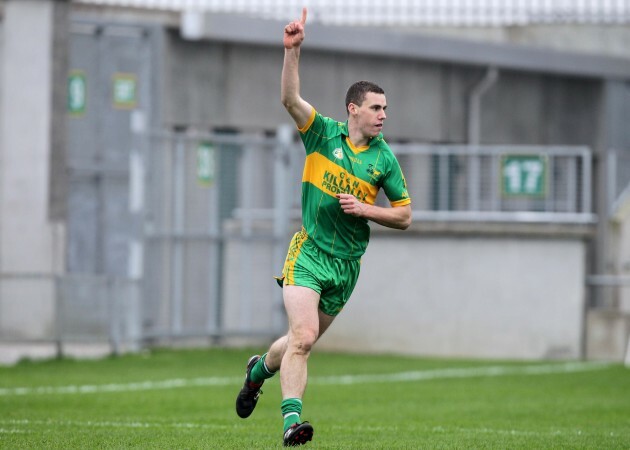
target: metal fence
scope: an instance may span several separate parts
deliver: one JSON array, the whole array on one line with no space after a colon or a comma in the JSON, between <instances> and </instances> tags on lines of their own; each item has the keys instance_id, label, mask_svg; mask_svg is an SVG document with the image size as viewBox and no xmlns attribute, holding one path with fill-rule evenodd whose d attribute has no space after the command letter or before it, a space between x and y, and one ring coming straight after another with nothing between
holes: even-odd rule
<instances>
[{"instance_id":1,"label":"metal fence","mask_svg":"<svg viewBox=\"0 0 630 450\"><path fill-rule=\"evenodd\" d=\"M49 341L107 340L116 348L175 339L207 339L220 342L264 336L269 338L283 333L286 326L280 291L272 277L280 273L291 234L300 226L301 177L305 154L292 126L284 126L272 134L205 133L187 130L136 133L129 163L129 212L125 214L128 262L119 271L127 276L69 275L47 278L54 300L55 318L49 334ZM480 147L391 144L407 178L415 220L592 223L595 219L591 209L591 151L582 147ZM29 289L35 281L22 279L22 291L7 277L0 278L0 301L5 307ZM380 194L376 201L383 206L388 201Z\"/></svg>"},{"instance_id":2,"label":"metal fence","mask_svg":"<svg viewBox=\"0 0 630 450\"><path fill-rule=\"evenodd\" d=\"M299 177L289 181L288 175L295 153L291 147L291 132L284 128L274 137L188 131L151 133L147 136L137 155L137 164L133 163L131 186L143 187L141 192L130 192L141 227L137 239L142 261L133 263L143 280L143 337L149 339L170 339L204 337L220 339L232 336L276 336L284 330L285 324L281 306L281 291L275 284L272 277L280 273L289 237L289 199L293 192L299 200Z\"/></svg>"},{"instance_id":3,"label":"metal fence","mask_svg":"<svg viewBox=\"0 0 630 450\"><path fill-rule=\"evenodd\" d=\"M301 175L305 156L302 144L295 139L292 127L284 127L273 136L206 133L191 131L151 133L145 141L140 164L143 168L132 171L131 186L144 186L145 195L132 192L143 225L137 239L144 257L141 270L143 282L143 334L145 338L211 337L217 339L238 336L271 336L283 333L285 325L280 292L271 278L280 272L290 234L300 225ZM591 223L596 220L591 210L591 152L585 147L443 146L392 144L408 181L415 220ZM384 206L388 200L381 194L376 202Z\"/></svg>"},{"instance_id":4,"label":"metal fence","mask_svg":"<svg viewBox=\"0 0 630 450\"><path fill-rule=\"evenodd\" d=\"M391 146L400 159L410 186L410 192L413 202L414 218L421 220L437 220L450 221L457 220L480 221L593 223L596 219L592 212L591 189L592 171L590 150L585 147L477 146L427 146L407 144Z\"/></svg>"}]
</instances>

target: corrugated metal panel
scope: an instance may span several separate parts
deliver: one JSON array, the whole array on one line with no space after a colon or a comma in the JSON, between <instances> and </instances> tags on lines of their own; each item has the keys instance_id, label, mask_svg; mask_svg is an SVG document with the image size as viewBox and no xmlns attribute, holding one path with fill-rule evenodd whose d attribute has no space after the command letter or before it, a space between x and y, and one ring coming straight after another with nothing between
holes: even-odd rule
<instances>
[{"instance_id":1,"label":"corrugated metal panel","mask_svg":"<svg viewBox=\"0 0 630 450\"><path fill-rule=\"evenodd\" d=\"M310 20L330 24L409 26L417 25L434 26L491 26L522 25L536 23L630 23L630 0L393 0L386 2L379 0L345 0L341 2L333 0L111 0L72 0L76 3L178 11L193 10L248 14L280 20L288 20L298 17L303 4L309 7Z\"/></svg>"}]
</instances>

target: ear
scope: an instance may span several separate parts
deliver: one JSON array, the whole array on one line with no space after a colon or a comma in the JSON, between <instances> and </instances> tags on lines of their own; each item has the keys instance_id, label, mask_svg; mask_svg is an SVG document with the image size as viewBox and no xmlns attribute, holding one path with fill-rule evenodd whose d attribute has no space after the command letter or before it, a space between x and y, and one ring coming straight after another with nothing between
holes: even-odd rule
<instances>
[{"instance_id":1,"label":"ear","mask_svg":"<svg viewBox=\"0 0 630 450\"><path fill-rule=\"evenodd\" d=\"M357 110L357 106L353 103L349 103L348 106L348 113L351 114L356 114Z\"/></svg>"}]
</instances>

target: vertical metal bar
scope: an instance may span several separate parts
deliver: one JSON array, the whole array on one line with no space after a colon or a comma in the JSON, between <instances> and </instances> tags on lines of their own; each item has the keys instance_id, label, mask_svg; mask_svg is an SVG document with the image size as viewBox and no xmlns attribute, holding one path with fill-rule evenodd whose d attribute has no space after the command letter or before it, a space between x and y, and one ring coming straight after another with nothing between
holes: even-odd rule
<instances>
[{"instance_id":1,"label":"vertical metal bar","mask_svg":"<svg viewBox=\"0 0 630 450\"><path fill-rule=\"evenodd\" d=\"M447 211L449 208L448 201L450 194L449 165L449 155L447 150L441 150L439 154L438 161L439 187L438 185L439 193L438 211Z\"/></svg>"},{"instance_id":2,"label":"vertical metal bar","mask_svg":"<svg viewBox=\"0 0 630 450\"><path fill-rule=\"evenodd\" d=\"M128 267L129 289L124 290L128 296L127 309L129 328L129 348L135 351L139 350L142 326L140 312L142 295L141 282L144 278L144 254L145 248L144 235L144 217L146 209L145 197L146 187L145 169L147 156L144 151L145 147L144 142L146 130L146 119L143 111L137 110L132 112L130 119L130 125L132 133L132 148L130 154L129 199L129 209L132 220L132 234L129 244Z\"/></svg>"},{"instance_id":3,"label":"vertical metal bar","mask_svg":"<svg viewBox=\"0 0 630 450\"><path fill-rule=\"evenodd\" d=\"M62 277L58 275L53 275L54 291L54 297L55 309L54 313L55 329L55 336L56 358L60 359L63 357L62 326L62 322L61 318L62 312L62 296L61 289ZM0 290L2 279L0 276Z\"/></svg>"},{"instance_id":4,"label":"vertical metal bar","mask_svg":"<svg viewBox=\"0 0 630 450\"><path fill-rule=\"evenodd\" d=\"M255 174L255 152L263 150L253 148L251 143L245 147L244 158L243 175L240 181L241 185L243 217L242 220L242 238L240 244L240 248L243 276L243 280L251 280L252 276L252 260L251 260L253 228L252 211L253 206L252 199L254 196L253 181ZM252 301L251 282L246 282L241 284L241 295L242 327L247 328L252 324Z\"/></svg>"},{"instance_id":5,"label":"vertical metal bar","mask_svg":"<svg viewBox=\"0 0 630 450\"><path fill-rule=\"evenodd\" d=\"M490 176L492 180L490 184L490 198L491 204L490 211L500 211L502 207L501 202L501 193L499 189L501 182L500 163L499 165L500 157L498 153L489 155L491 162L491 174Z\"/></svg>"},{"instance_id":6,"label":"vertical metal bar","mask_svg":"<svg viewBox=\"0 0 630 450\"><path fill-rule=\"evenodd\" d=\"M470 147L470 153L468 163L468 210L475 211L479 211L480 195L480 164L478 147L481 141L481 98L496 82L499 76L498 68L492 67L488 67L484 76L478 84L473 89L469 97L468 114L468 123L467 136Z\"/></svg>"},{"instance_id":7,"label":"vertical metal bar","mask_svg":"<svg viewBox=\"0 0 630 450\"><path fill-rule=\"evenodd\" d=\"M585 149L582 153L583 172L582 179L583 186L582 195L582 212L587 213L591 213L592 205L592 199L591 192L592 186L591 182L592 178L592 156L591 152Z\"/></svg>"},{"instance_id":8,"label":"vertical metal bar","mask_svg":"<svg viewBox=\"0 0 630 450\"><path fill-rule=\"evenodd\" d=\"M565 210L569 212L578 213L577 204L577 198L576 194L579 188L578 184L577 169L577 156L570 156L567 162L567 176L566 187L567 191L566 206ZM556 208L556 212L560 212L557 210L560 208Z\"/></svg>"},{"instance_id":9,"label":"vertical metal bar","mask_svg":"<svg viewBox=\"0 0 630 450\"><path fill-rule=\"evenodd\" d=\"M467 209L471 211L480 211L480 198L481 194L480 189L480 159L478 147L476 145L470 148L469 154L467 155L468 161L467 167L468 167L467 173L468 177L468 205Z\"/></svg>"},{"instance_id":10,"label":"vertical metal bar","mask_svg":"<svg viewBox=\"0 0 630 450\"><path fill-rule=\"evenodd\" d=\"M215 176L214 183L210 188L208 201L209 203L208 231L210 236L209 245L209 269L208 286L211 299L208 308L208 314L206 322L207 331L211 334L215 333L221 335L223 326L222 313L223 310L221 261L223 256L224 237L221 231L221 207L219 187L224 182L221 180L222 170L215 170ZM223 152L228 151L221 146L217 146L214 153L215 161L215 168L221 167L220 162L223 157Z\"/></svg>"},{"instance_id":11,"label":"vertical metal bar","mask_svg":"<svg viewBox=\"0 0 630 450\"><path fill-rule=\"evenodd\" d=\"M172 273L171 298L171 334L178 335L182 330L182 306L183 284L183 243L182 239L184 228L185 198L185 145L184 138L180 132L176 137L175 148L175 152L173 164L173 215L172 220L173 226L172 235L173 243L172 264L171 269Z\"/></svg>"},{"instance_id":12,"label":"vertical metal bar","mask_svg":"<svg viewBox=\"0 0 630 450\"><path fill-rule=\"evenodd\" d=\"M608 179L607 190L607 200L609 207L610 213L615 213L612 210L612 206L615 202L617 198L617 151L614 149L609 149L607 153L607 164L608 174L607 181Z\"/></svg>"}]
</instances>

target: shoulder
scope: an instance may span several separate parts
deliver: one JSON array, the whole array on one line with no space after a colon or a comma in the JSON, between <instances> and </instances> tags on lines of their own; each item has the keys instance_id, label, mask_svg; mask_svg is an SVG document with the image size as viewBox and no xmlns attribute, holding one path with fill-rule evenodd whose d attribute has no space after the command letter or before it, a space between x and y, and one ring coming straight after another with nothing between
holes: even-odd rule
<instances>
[{"instance_id":1,"label":"shoulder","mask_svg":"<svg viewBox=\"0 0 630 450\"><path fill-rule=\"evenodd\" d=\"M396 156L387 142L384 138L382 134L374 138L370 145L379 151L382 157L388 160L396 160Z\"/></svg>"},{"instance_id":2,"label":"shoulder","mask_svg":"<svg viewBox=\"0 0 630 450\"><path fill-rule=\"evenodd\" d=\"M329 117L323 116L314 109L313 110L310 118L305 126L299 129L299 131L303 139L311 139L316 137L327 140L339 136L344 133L345 127L345 123L337 121Z\"/></svg>"}]
</instances>

